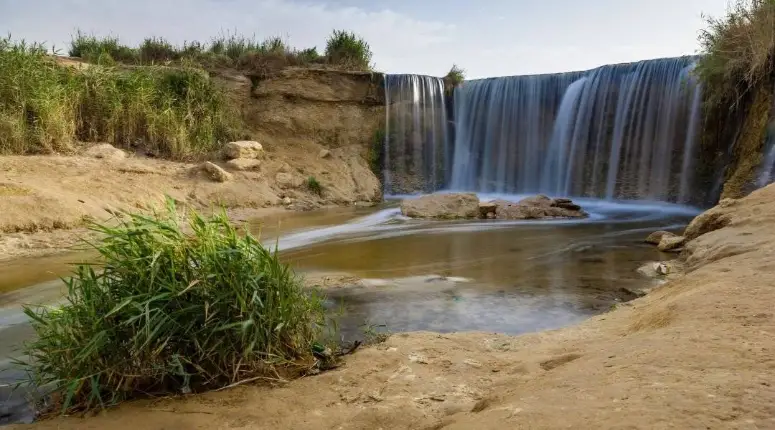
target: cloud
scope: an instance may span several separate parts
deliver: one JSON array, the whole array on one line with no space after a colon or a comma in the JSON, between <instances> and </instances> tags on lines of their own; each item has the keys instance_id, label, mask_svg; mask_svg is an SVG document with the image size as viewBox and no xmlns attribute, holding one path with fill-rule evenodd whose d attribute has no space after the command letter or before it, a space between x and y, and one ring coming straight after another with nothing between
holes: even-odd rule
<instances>
[{"instance_id":1,"label":"cloud","mask_svg":"<svg viewBox=\"0 0 775 430\"><path fill-rule=\"evenodd\" d=\"M416 73L443 74L450 65L444 63L440 65L424 53L449 42L456 26L442 22L420 20L387 9L374 11L353 7L339 7L282 0L192 0L185 2L165 0L43 0L20 2L3 0L0 6L0 28L8 29L14 37L43 42L64 48L76 29L99 35L119 36L124 43L137 44L145 37L162 36L174 43L181 44L187 40L206 40L226 31L256 36L260 39L275 36L285 37L293 46L301 48L315 46L322 52L327 37L333 29L347 29L361 35L370 43L378 69L390 72L400 71L411 68Z\"/></svg>"}]
</instances>

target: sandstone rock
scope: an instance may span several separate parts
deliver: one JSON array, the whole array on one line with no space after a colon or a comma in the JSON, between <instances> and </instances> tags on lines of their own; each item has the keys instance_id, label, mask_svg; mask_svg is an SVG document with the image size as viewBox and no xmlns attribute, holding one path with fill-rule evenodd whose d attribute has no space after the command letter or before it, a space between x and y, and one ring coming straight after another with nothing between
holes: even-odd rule
<instances>
[{"instance_id":1,"label":"sandstone rock","mask_svg":"<svg viewBox=\"0 0 775 430\"><path fill-rule=\"evenodd\" d=\"M497 205L496 214L497 219L515 220L522 219L545 219L568 218L583 218L589 215L569 199L552 199L544 195L538 195L523 199L516 203L503 200L498 200L494 202Z\"/></svg>"},{"instance_id":2,"label":"sandstone rock","mask_svg":"<svg viewBox=\"0 0 775 430\"><path fill-rule=\"evenodd\" d=\"M208 175L212 180L219 182L224 182L228 181L232 179L232 175L220 167L213 163L208 161L204 163L200 166Z\"/></svg>"},{"instance_id":3,"label":"sandstone rock","mask_svg":"<svg viewBox=\"0 0 775 430\"><path fill-rule=\"evenodd\" d=\"M319 157L322 158L329 158L331 155L330 151L326 149L322 149L319 153Z\"/></svg>"},{"instance_id":4,"label":"sandstone rock","mask_svg":"<svg viewBox=\"0 0 775 430\"><path fill-rule=\"evenodd\" d=\"M401 211L403 215L415 218L450 219L471 218L476 218L480 215L479 208L479 200L475 193L451 193L447 194L434 194L422 196L417 198L404 200L401 204Z\"/></svg>"},{"instance_id":5,"label":"sandstone rock","mask_svg":"<svg viewBox=\"0 0 775 430\"><path fill-rule=\"evenodd\" d=\"M676 235L670 232L664 231L655 231L648 236L645 240L645 242L650 244L659 245L660 241L665 237L675 237Z\"/></svg>"},{"instance_id":6,"label":"sandstone rock","mask_svg":"<svg viewBox=\"0 0 775 430\"><path fill-rule=\"evenodd\" d=\"M730 223L731 219L726 212L725 208L721 206L717 206L708 210L694 218L686 228L683 235L688 242L702 235L724 227Z\"/></svg>"},{"instance_id":7,"label":"sandstone rock","mask_svg":"<svg viewBox=\"0 0 775 430\"><path fill-rule=\"evenodd\" d=\"M682 247L686 243L686 238L682 236L676 236L674 235L670 236L664 235L660 241L658 247L659 250L664 252L671 251L675 251Z\"/></svg>"},{"instance_id":8,"label":"sandstone rock","mask_svg":"<svg viewBox=\"0 0 775 430\"><path fill-rule=\"evenodd\" d=\"M292 204L292 200L291 198L286 196L282 200L283 205L287 206Z\"/></svg>"},{"instance_id":9,"label":"sandstone rock","mask_svg":"<svg viewBox=\"0 0 775 430\"><path fill-rule=\"evenodd\" d=\"M497 217L495 213L496 212L489 212L486 214L486 218L489 219L496 219Z\"/></svg>"},{"instance_id":10,"label":"sandstone rock","mask_svg":"<svg viewBox=\"0 0 775 430\"><path fill-rule=\"evenodd\" d=\"M232 159L226 162L227 166L233 169L242 171L251 170L255 169L260 166L261 162L260 160L253 158L235 158L237 159Z\"/></svg>"},{"instance_id":11,"label":"sandstone rock","mask_svg":"<svg viewBox=\"0 0 775 430\"><path fill-rule=\"evenodd\" d=\"M85 155L91 157L100 159L117 160L121 160L127 157L126 152L111 145L112 144L104 143L93 146L84 152Z\"/></svg>"},{"instance_id":12,"label":"sandstone rock","mask_svg":"<svg viewBox=\"0 0 775 430\"><path fill-rule=\"evenodd\" d=\"M278 186L283 189L290 188L296 188L300 187L303 183L302 179L290 173L280 172L275 175L275 180Z\"/></svg>"},{"instance_id":13,"label":"sandstone rock","mask_svg":"<svg viewBox=\"0 0 775 430\"><path fill-rule=\"evenodd\" d=\"M237 141L233 142L230 142L225 145L223 149L224 157L228 159L251 158L258 158L263 152L263 148L261 144L255 141Z\"/></svg>"},{"instance_id":14,"label":"sandstone rock","mask_svg":"<svg viewBox=\"0 0 775 430\"><path fill-rule=\"evenodd\" d=\"M482 218L487 218L490 213L494 214L497 208L497 206L495 202L480 202L479 205L479 217Z\"/></svg>"}]
</instances>

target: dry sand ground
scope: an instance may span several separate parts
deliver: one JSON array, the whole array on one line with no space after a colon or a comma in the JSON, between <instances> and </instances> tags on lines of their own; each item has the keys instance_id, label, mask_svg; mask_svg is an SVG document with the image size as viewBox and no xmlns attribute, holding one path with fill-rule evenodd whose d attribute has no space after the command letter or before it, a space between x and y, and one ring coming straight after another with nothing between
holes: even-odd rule
<instances>
[{"instance_id":1,"label":"dry sand ground","mask_svg":"<svg viewBox=\"0 0 775 430\"><path fill-rule=\"evenodd\" d=\"M656 289L651 294L575 327L515 337L486 333L461 333L453 334L415 333L396 335L383 344L356 352L340 369L273 387L244 386L221 392L176 399L132 402L92 418L58 418L14 429L169 429L485 429L538 428L758 429L775 429L775 185L716 209L700 219L709 231L690 242L683 255L689 271Z\"/></svg>"}]
</instances>

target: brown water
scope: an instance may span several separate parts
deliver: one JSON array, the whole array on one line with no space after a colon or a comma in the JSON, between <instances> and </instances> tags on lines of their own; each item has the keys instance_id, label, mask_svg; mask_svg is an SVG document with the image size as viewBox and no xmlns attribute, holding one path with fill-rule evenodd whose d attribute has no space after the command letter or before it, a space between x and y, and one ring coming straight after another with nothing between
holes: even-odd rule
<instances>
[{"instance_id":1,"label":"brown water","mask_svg":"<svg viewBox=\"0 0 775 430\"><path fill-rule=\"evenodd\" d=\"M364 280L351 285L327 290L328 306L341 312L340 325L345 338L360 338L363 325L378 324L391 331L433 330L441 332L475 330L510 333L514 334L569 325L609 309L614 304L634 298L633 291L652 286L654 281L637 274L636 269L646 261L669 258L641 241L649 232L663 228L677 228L688 221L693 211L662 205L621 205L590 201L581 203L593 215L589 220L565 222L512 222L490 221L436 222L403 219L395 208L345 208L303 213L283 212L250 224L253 231L262 230L262 236L269 245L278 244L283 258L301 272L346 272ZM32 334L19 310L20 303L50 303L62 298L61 281L42 282L66 274L70 263L86 257L82 253L0 264L0 290L16 290L0 296L0 368L9 367L3 358L16 355L12 347ZM30 415L22 412L25 400L0 386L0 416L4 405L13 413L9 420L29 419ZM0 375L0 385L20 376L17 371ZM32 288L17 288L38 283Z\"/></svg>"}]
</instances>

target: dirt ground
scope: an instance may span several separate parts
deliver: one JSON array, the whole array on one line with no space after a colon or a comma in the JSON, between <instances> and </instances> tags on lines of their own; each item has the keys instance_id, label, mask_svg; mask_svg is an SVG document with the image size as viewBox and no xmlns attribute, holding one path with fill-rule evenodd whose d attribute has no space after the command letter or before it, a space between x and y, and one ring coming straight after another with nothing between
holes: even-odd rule
<instances>
[{"instance_id":1,"label":"dirt ground","mask_svg":"<svg viewBox=\"0 0 775 430\"><path fill-rule=\"evenodd\" d=\"M704 214L692 228L693 234L704 233L689 243L680 258L687 260L687 273L671 280L644 297L574 327L514 337L489 333L415 333L394 335L387 342L358 351L336 370L272 387L245 386L220 392L183 398L133 402L90 418L59 418L13 429L270 429L486 429L537 428L760 429L775 427L775 188L771 186Z\"/></svg>"}]
</instances>

